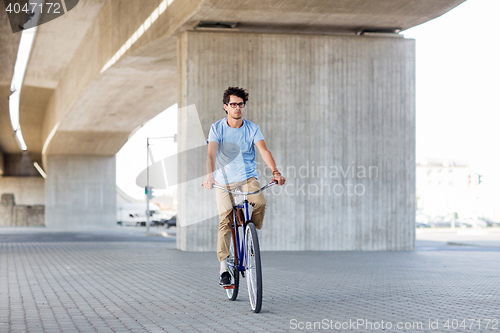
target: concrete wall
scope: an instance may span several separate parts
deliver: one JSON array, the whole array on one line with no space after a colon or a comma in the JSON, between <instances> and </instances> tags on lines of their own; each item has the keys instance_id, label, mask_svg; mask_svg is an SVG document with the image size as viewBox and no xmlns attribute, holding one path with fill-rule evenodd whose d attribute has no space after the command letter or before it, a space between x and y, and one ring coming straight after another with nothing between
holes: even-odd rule
<instances>
[{"instance_id":1,"label":"concrete wall","mask_svg":"<svg viewBox=\"0 0 500 333\"><path fill-rule=\"evenodd\" d=\"M45 180L41 177L0 177L0 194L2 199L0 205L0 226L44 226L45 187Z\"/></svg>"},{"instance_id":2,"label":"concrete wall","mask_svg":"<svg viewBox=\"0 0 500 333\"><path fill-rule=\"evenodd\" d=\"M115 156L67 155L47 155L47 161L46 199L45 222L47 227L52 229L71 230L112 228L116 226L116 178Z\"/></svg>"},{"instance_id":3,"label":"concrete wall","mask_svg":"<svg viewBox=\"0 0 500 333\"><path fill-rule=\"evenodd\" d=\"M188 32L180 36L178 46L180 107L195 104L199 113L203 131L207 135L211 124L225 117L221 102L223 90L230 86L241 86L249 89L250 99L243 116L260 125L267 144L289 185L265 193L268 200L267 214L261 234L261 247L265 250L414 250L415 243L415 41L401 38L287 35L205 32ZM209 214L213 200L208 199L200 179L179 185L178 222L185 225L205 214L207 220L178 229L178 248L193 251L215 250L218 217ZM201 174L205 168L206 152L201 150L198 157L189 161L179 160L179 172ZM180 150L189 137L191 126L180 113L178 141ZM261 175L261 185L270 180L269 175ZM263 164L257 152L260 172L264 172Z\"/></svg>"},{"instance_id":4,"label":"concrete wall","mask_svg":"<svg viewBox=\"0 0 500 333\"><path fill-rule=\"evenodd\" d=\"M12 219L13 221L14 208L13 208L15 204L14 201L14 196L11 194L2 194L0 198L1 198L0 203L0 226L10 226L13 224Z\"/></svg>"},{"instance_id":5,"label":"concrete wall","mask_svg":"<svg viewBox=\"0 0 500 333\"><path fill-rule=\"evenodd\" d=\"M0 177L0 195L8 193L13 194L17 205L45 205L45 180L41 177Z\"/></svg>"},{"instance_id":6,"label":"concrete wall","mask_svg":"<svg viewBox=\"0 0 500 333\"><path fill-rule=\"evenodd\" d=\"M0 226L44 226L44 205L17 205L15 201L15 197L12 193L1 194L0 209Z\"/></svg>"}]
</instances>

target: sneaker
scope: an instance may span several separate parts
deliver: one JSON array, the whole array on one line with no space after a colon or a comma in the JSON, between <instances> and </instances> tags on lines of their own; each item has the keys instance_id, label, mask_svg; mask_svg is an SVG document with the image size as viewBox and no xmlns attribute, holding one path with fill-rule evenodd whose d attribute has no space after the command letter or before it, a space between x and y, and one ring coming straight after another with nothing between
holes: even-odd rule
<instances>
[{"instance_id":1,"label":"sneaker","mask_svg":"<svg viewBox=\"0 0 500 333\"><path fill-rule=\"evenodd\" d=\"M231 285L230 278L230 274L228 272L224 272L221 274L220 281L220 286L229 286Z\"/></svg>"}]
</instances>

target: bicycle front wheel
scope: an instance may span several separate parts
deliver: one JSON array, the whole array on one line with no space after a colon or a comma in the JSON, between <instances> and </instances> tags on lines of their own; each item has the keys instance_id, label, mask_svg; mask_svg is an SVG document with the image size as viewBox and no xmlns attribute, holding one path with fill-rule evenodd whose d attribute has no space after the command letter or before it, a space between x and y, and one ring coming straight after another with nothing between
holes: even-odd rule
<instances>
[{"instance_id":1,"label":"bicycle front wheel","mask_svg":"<svg viewBox=\"0 0 500 333\"><path fill-rule=\"evenodd\" d=\"M238 266L238 260L235 248L236 241L234 237L234 233L232 233L229 249L230 256L226 259L227 263L227 267L230 277L231 285L235 287L230 289L225 289L228 299L232 301L236 300L238 294L239 282L239 272L237 268ZM233 229L234 230L237 232L237 230Z\"/></svg>"},{"instance_id":2,"label":"bicycle front wheel","mask_svg":"<svg viewBox=\"0 0 500 333\"><path fill-rule=\"evenodd\" d=\"M262 297L263 293L262 284L262 278L261 261L259 243L255 226L253 223L249 222L245 228L246 261L247 283L251 307L254 312L256 313L260 312L262 304Z\"/></svg>"}]
</instances>

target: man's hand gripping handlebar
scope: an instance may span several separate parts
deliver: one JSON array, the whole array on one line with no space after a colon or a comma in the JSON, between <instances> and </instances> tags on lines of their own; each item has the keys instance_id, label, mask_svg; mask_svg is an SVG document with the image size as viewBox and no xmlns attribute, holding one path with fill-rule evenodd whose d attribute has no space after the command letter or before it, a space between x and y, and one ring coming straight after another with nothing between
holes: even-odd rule
<instances>
[{"instance_id":1,"label":"man's hand gripping handlebar","mask_svg":"<svg viewBox=\"0 0 500 333\"><path fill-rule=\"evenodd\" d=\"M213 185L220 185L212 178L213 179L206 178L208 179L203 182L202 181L202 186L203 186L207 189L212 189Z\"/></svg>"},{"instance_id":2,"label":"man's hand gripping handlebar","mask_svg":"<svg viewBox=\"0 0 500 333\"><path fill-rule=\"evenodd\" d=\"M266 189L270 187L278 184L278 180L272 180L271 182L260 189L252 192L245 192L229 190L215 182L213 183L207 183L207 181L203 182L202 185L203 186L208 189L211 189L212 187L220 189L232 194L237 195L250 195L259 193ZM210 188L206 186L210 184Z\"/></svg>"}]
</instances>

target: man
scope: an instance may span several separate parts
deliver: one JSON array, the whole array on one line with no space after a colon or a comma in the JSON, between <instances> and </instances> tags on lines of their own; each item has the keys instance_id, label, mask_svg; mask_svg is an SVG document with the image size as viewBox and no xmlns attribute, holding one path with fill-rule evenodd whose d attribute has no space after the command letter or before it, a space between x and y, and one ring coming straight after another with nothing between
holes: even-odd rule
<instances>
[{"instance_id":1,"label":"man","mask_svg":"<svg viewBox=\"0 0 500 333\"><path fill-rule=\"evenodd\" d=\"M253 191L261 189L257 177L254 146L257 146L262 157L267 166L272 170L273 177L271 181L277 181L279 186L283 185L286 181L276 168L276 164L270 151L268 150L259 126L243 118L243 112L248 100L248 94L244 88L230 87L223 93L223 106L228 118L221 119L211 126L208 140L207 179L201 184L208 189L212 189L212 183L219 184L231 190L241 186L242 191ZM230 276L227 270L226 259L229 255L228 245L231 238L232 211L233 207L232 197L226 192L216 188L216 198L220 224L219 224L217 244L217 253L220 264L220 286L230 285ZM262 193L248 196L248 201L253 207L251 219L257 229L261 229L265 211L266 201ZM214 173L214 161L217 161L217 169Z\"/></svg>"}]
</instances>

